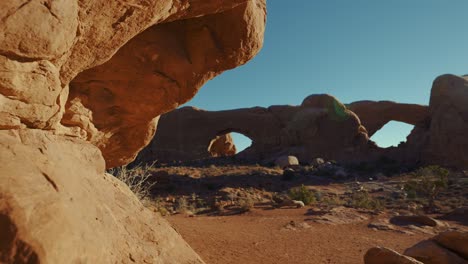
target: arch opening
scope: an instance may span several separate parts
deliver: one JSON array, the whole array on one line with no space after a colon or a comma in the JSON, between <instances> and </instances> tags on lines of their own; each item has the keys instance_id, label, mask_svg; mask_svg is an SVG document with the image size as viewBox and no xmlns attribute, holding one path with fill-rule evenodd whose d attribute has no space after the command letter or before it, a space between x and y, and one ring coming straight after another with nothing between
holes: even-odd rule
<instances>
[{"instance_id":1,"label":"arch opening","mask_svg":"<svg viewBox=\"0 0 468 264\"><path fill-rule=\"evenodd\" d=\"M375 133L374 133L370 139L376 143L379 147L384 148L395 147L402 143L406 142L408 136L411 132L415 126L403 122L395 121L390 121Z\"/></svg>"},{"instance_id":2,"label":"arch opening","mask_svg":"<svg viewBox=\"0 0 468 264\"><path fill-rule=\"evenodd\" d=\"M208 151L212 157L233 156L240 152L241 152L252 145L252 140L248 137L241 133L235 132L222 132L210 141L208 148Z\"/></svg>"}]
</instances>

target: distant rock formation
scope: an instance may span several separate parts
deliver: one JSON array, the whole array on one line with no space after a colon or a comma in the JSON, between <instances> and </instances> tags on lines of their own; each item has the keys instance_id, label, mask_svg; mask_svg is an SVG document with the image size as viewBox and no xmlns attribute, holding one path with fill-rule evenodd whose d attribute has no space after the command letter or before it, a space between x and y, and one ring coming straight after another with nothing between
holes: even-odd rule
<instances>
[{"instance_id":1,"label":"distant rock formation","mask_svg":"<svg viewBox=\"0 0 468 264\"><path fill-rule=\"evenodd\" d=\"M211 156L214 157L221 157L232 156L236 154L237 150L232 137L230 133L218 136L214 139L213 139L209 145L208 150Z\"/></svg>"},{"instance_id":2,"label":"distant rock formation","mask_svg":"<svg viewBox=\"0 0 468 264\"><path fill-rule=\"evenodd\" d=\"M426 164L436 164L453 167L464 168L468 168L468 77L461 77L453 75L442 75L435 79L432 87L429 108L430 118L427 122L417 125L408 137L407 144L404 150L407 157L414 157Z\"/></svg>"},{"instance_id":3,"label":"distant rock formation","mask_svg":"<svg viewBox=\"0 0 468 264\"><path fill-rule=\"evenodd\" d=\"M468 168L468 106L468 77L460 77L452 75L442 75L434 81L429 106L382 101L360 101L351 103L345 106L331 95L312 95L306 98L300 106L271 106L267 108L258 107L220 111L206 111L190 107L181 108L162 116L159 126L159 132L147 147L138 155L137 162L148 162L155 160L166 162L176 160L183 161L210 158L208 147L213 139L230 132L242 133L253 141L251 147L240 153L238 157L256 161L274 160L277 156L290 155L298 157L301 162L308 162L317 157L346 161L371 161L385 156L409 165L426 165L433 164L464 169ZM405 142L397 147L381 149L367 139L390 121L404 122L415 126Z\"/></svg>"},{"instance_id":4,"label":"distant rock formation","mask_svg":"<svg viewBox=\"0 0 468 264\"><path fill-rule=\"evenodd\" d=\"M151 0L117 1L100 0L36 1L18 1L8 0L0 2L0 161L0 263L202 263L201 259L163 219L144 208L128 188L106 173L104 169L125 164L131 161L153 136L159 116L192 98L203 84L223 71L241 65L255 56L262 46L266 13L264 0L155 1Z\"/></svg>"},{"instance_id":5,"label":"distant rock formation","mask_svg":"<svg viewBox=\"0 0 468 264\"><path fill-rule=\"evenodd\" d=\"M416 125L423 124L429 117L429 107L415 104L406 104L389 101L358 101L347 105L348 109L357 114L361 122L367 129L369 137L371 137L386 124L391 121L397 121L406 123L412 125Z\"/></svg>"},{"instance_id":6,"label":"distant rock formation","mask_svg":"<svg viewBox=\"0 0 468 264\"><path fill-rule=\"evenodd\" d=\"M185 161L211 157L207 147L214 138L232 132L238 132L252 139L252 145L238 155L251 160L269 160L273 162L276 157L287 155L292 155L298 157L300 161L309 161L317 157L323 157L329 159L336 159L349 158L366 149L368 139L366 131L355 114L349 110L335 98L329 95L313 95L306 98L300 106L271 106L267 108L259 107L220 111L206 111L191 107L185 107L173 111L162 116L158 128L158 132L151 142L138 156L136 162L166 161L179 160Z\"/></svg>"}]
</instances>

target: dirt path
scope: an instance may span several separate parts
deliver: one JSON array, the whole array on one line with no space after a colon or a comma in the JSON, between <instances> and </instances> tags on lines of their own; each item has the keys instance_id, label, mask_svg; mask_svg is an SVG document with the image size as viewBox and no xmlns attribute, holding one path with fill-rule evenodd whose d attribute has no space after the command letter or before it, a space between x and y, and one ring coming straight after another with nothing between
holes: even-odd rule
<instances>
[{"instance_id":1,"label":"dirt path","mask_svg":"<svg viewBox=\"0 0 468 264\"><path fill-rule=\"evenodd\" d=\"M240 215L219 217L215 216L206 216L188 217L181 215L168 216L167 219L201 257L209 264L225 264L229 263L256 264L271 263L306 264L334 263L338 264L353 263L363 263L363 256L368 249L376 245L389 247L400 252L431 235L419 234L411 235L399 233L392 231L375 231L367 227L367 221L362 223L336 225L320 224L309 221L306 215L307 209L285 209L269 210L255 209L248 213ZM293 220L300 227L289 229L284 227Z\"/></svg>"}]
</instances>

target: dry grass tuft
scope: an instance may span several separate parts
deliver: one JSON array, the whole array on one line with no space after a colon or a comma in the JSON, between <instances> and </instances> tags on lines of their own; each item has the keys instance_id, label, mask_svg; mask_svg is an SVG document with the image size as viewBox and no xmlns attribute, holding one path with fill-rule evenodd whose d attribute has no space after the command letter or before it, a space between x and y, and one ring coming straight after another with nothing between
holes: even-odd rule
<instances>
[{"instance_id":1,"label":"dry grass tuft","mask_svg":"<svg viewBox=\"0 0 468 264\"><path fill-rule=\"evenodd\" d=\"M108 173L112 174L121 181L125 183L130 189L138 198L141 201L150 196L152 187L157 183L155 182L150 182L150 178L152 175L150 171L153 170L153 164L145 165L139 166L129 169L125 166L114 168L108 171Z\"/></svg>"}]
</instances>

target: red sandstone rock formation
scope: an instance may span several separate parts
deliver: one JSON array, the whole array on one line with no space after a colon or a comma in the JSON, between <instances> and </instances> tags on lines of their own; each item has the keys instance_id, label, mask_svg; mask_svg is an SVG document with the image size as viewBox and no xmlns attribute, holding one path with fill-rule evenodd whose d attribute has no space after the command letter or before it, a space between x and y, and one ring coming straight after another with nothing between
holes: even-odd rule
<instances>
[{"instance_id":1,"label":"red sandstone rock formation","mask_svg":"<svg viewBox=\"0 0 468 264\"><path fill-rule=\"evenodd\" d=\"M214 157L232 156L236 154L237 151L235 146L231 135L230 134L226 134L224 135L218 136L214 139L213 139L209 145L208 150L211 156Z\"/></svg>"},{"instance_id":2,"label":"red sandstone rock formation","mask_svg":"<svg viewBox=\"0 0 468 264\"><path fill-rule=\"evenodd\" d=\"M55 135L43 130L21 129L19 130L0 131L0 205L0 263L194 263L203 263L200 259L164 219L145 208L124 184L111 175L104 173L105 163L98 148L90 144L84 144L81 140Z\"/></svg>"},{"instance_id":3,"label":"red sandstone rock formation","mask_svg":"<svg viewBox=\"0 0 468 264\"><path fill-rule=\"evenodd\" d=\"M239 154L245 158L255 160L267 160L274 161L275 157L285 155L293 155L298 157L300 161L308 161L315 157L323 157L331 159L339 159L345 157L349 157L366 148L368 139L365 129L361 126L358 117L332 96L326 95L314 95L305 99L301 106L272 106L268 108L256 107L252 108L220 111L206 111L190 107L185 107L171 112L162 116L158 128L158 132L150 144L138 155L137 162L150 162L154 160L164 161L181 160L193 160L211 157L207 149L211 141L218 136L231 132L239 132L252 139L252 145Z\"/></svg>"},{"instance_id":4,"label":"red sandstone rock formation","mask_svg":"<svg viewBox=\"0 0 468 264\"><path fill-rule=\"evenodd\" d=\"M453 75L442 75L435 79L431 92L430 105L429 103L430 120L423 124L417 125L408 137L405 155L410 158L414 158L426 164L436 164L446 166L468 169L468 156L467 152L468 146L468 77L461 77Z\"/></svg>"},{"instance_id":5,"label":"red sandstone rock formation","mask_svg":"<svg viewBox=\"0 0 468 264\"><path fill-rule=\"evenodd\" d=\"M347 105L348 109L357 114L363 126L367 129L369 137L382 128L386 124L391 121L398 121L413 125L417 125L426 121L429 116L429 107L415 104L406 104L387 101L358 101Z\"/></svg>"},{"instance_id":6,"label":"red sandstone rock formation","mask_svg":"<svg viewBox=\"0 0 468 264\"><path fill-rule=\"evenodd\" d=\"M461 264L468 263L468 233L459 231L445 231L430 239L422 241L404 251L404 256L392 250L384 248L372 248L364 255L364 264L379 264L383 263L400 264L423 263L428 264Z\"/></svg>"},{"instance_id":7,"label":"red sandstone rock formation","mask_svg":"<svg viewBox=\"0 0 468 264\"><path fill-rule=\"evenodd\" d=\"M0 1L0 184L0 231L2 238L0 249L0 262L35 263L127 263L202 263L199 258L166 222L143 208L129 189L105 173L103 169L128 163L153 136L159 115L173 109L193 97L203 83L224 71L244 63L253 57L262 46L265 21L265 4L264 0L112 1L103 0L23 1Z\"/></svg>"},{"instance_id":8,"label":"red sandstone rock formation","mask_svg":"<svg viewBox=\"0 0 468 264\"><path fill-rule=\"evenodd\" d=\"M136 155L152 138L157 122L156 116L169 111L191 99L205 82L223 71L245 63L255 55L261 47L265 20L263 5L261 1L245 1L241 4L233 4L227 11L182 20L158 24L147 29L128 42L107 62L81 73L70 83L70 96L62 123L68 126L80 127L79 132L91 142L100 148L106 160L108 168L128 163L134 159Z\"/></svg>"},{"instance_id":9,"label":"red sandstone rock formation","mask_svg":"<svg viewBox=\"0 0 468 264\"><path fill-rule=\"evenodd\" d=\"M361 121L368 131L370 136L388 122L393 120L415 125L415 127L407 138L407 142L399 147L383 151L375 150L381 155L386 155L406 163L419 164L435 164L462 169L468 168L468 139L467 135L468 131L468 77L461 77L453 75L443 75L436 78L432 87L429 107L411 104L403 104L385 101L381 102L363 101L355 102L348 105L349 109L356 113Z\"/></svg>"}]
</instances>

